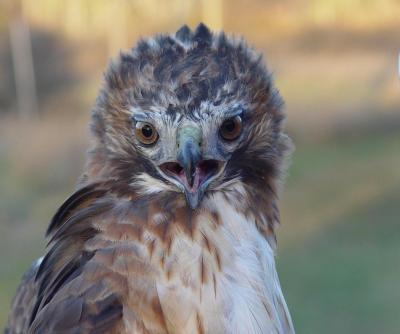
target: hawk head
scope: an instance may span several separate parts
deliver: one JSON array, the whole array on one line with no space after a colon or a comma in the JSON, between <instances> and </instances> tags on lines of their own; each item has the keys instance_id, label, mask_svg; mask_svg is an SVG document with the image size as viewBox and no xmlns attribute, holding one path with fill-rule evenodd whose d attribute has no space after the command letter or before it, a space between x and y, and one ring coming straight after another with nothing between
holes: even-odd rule
<instances>
[{"instance_id":1,"label":"hawk head","mask_svg":"<svg viewBox=\"0 0 400 334\"><path fill-rule=\"evenodd\" d=\"M216 191L228 191L238 183L245 188L253 205L273 205L269 198L274 197L283 159L289 146L288 138L280 131L284 115L282 111L282 100L260 55L246 45L242 39L229 38L223 33L213 34L202 23L193 32L185 25L173 35L159 35L153 38L140 41L137 46L111 63L105 75L105 82L100 92L93 112L92 125L95 141L88 163L86 177L90 179L111 179L129 186L137 192L147 196L159 194L179 193L185 197L188 206L193 209L201 206L203 199Z\"/></svg>"}]
</instances>

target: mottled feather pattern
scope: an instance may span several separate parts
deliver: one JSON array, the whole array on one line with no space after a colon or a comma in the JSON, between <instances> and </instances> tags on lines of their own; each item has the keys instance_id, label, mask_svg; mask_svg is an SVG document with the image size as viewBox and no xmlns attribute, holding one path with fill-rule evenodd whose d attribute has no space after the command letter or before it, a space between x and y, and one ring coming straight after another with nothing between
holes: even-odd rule
<instances>
[{"instance_id":1,"label":"mottled feather pattern","mask_svg":"<svg viewBox=\"0 0 400 334\"><path fill-rule=\"evenodd\" d=\"M220 307L221 299L227 298L224 286L241 280L237 277L244 274L232 269L229 265L236 247L240 248L243 226L236 226L234 221L227 223L222 215L227 206L240 198L227 194L213 196L200 208L194 212L186 208L183 196L176 196L174 204L149 199L137 201L133 192L129 197L125 190L120 196L118 185L99 184L84 188L88 197L82 196L82 190L77 192L82 202L71 206L64 214L57 214L59 221L53 221L55 230L48 251L37 272L35 280L38 287L38 300L30 322L31 333L73 331L75 326L86 324L89 332L129 332L128 328L152 329L148 333L167 333L168 328L175 325L169 324L165 317L174 319L177 315L169 310L170 303L187 303L185 294L193 295L197 305L186 305L193 309L194 318L169 320L182 322L182 326L188 330L194 326L200 330L211 329L215 325L205 320L199 324L199 319L208 318L209 309L203 310L205 306L215 308ZM89 227L94 233L85 235L82 243L70 245L74 234L81 235L75 224ZM98 212L93 215L84 214L92 206L98 206ZM272 260L273 253L267 242L258 240L268 248ZM262 249L255 250L254 255L262 259ZM160 300L160 289L163 296L168 294L168 301ZM70 220L74 217L82 217L86 222ZM65 204L73 202L77 195L73 195ZM63 255L55 255L59 249L64 249ZM101 192L102 187L108 187L108 192ZM169 206L179 208L172 213ZM102 207L106 202L108 211L104 211ZM171 332L186 332L174 328ZM267 305L271 309L276 309L275 305ZM233 238L236 242L231 244L229 238ZM246 215L237 213L244 220ZM104 193L101 198L95 196L100 193ZM226 327L230 319L225 319ZM165 303L166 311L161 310ZM274 298L282 298L279 294Z\"/></svg>"},{"instance_id":2,"label":"mottled feather pattern","mask_svg":"<svg viewBox=\"0 0 400 334\"><path fill-rule=\"evenodd\" d=\"M227 37L224 33L214 34L201 24L193 31L185 26L172 35L162 35L139 41L137 46L110 64L92 114L91 129L95 140L77 190L56 212L47 231L48 245L43 259L26 274L15 297L6 333L147 333L151 334L182 333L274 333L278 334L295 333L281 289L275 266L276 228L279 222L278 200L285 161L290 149L290 141L282 132L282 101L260 56L240 39ZM143 111L159 130L160 137L176 143L176 127L186 122L194 122L203 128L202 154L206 158L212 156L224 161L224 168L209 185L200 204L195 209L189 208L184 194L162 175L156 164L176 159L176 148L161 140L159 145L141 145L133 135L134 115ZM229 113L240 113L243 121L243 132L236 143L220 143L217 129Z\"/></svg>"}]
</instances>

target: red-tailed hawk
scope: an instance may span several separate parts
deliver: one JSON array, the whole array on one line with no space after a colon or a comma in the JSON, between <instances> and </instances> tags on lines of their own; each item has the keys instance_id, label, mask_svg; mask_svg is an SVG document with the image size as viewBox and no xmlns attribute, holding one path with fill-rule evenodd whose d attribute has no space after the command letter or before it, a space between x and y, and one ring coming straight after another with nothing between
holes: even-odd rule
<instances>
[{"instance_id":1,"label":"red-tailed hawk","mask_svg":"<svg viewBox=\"0 0 400 334\"><path fill-rule=\"evenodd\" d=\"M279 221L277 198L278 185L290 142L282 130L282 101L260 56L239 39L227 38L223 33L213 34L201 23L193 33L186 25L173 35L161 35L145 40L110 64L93 111L91 127L95 143L89 154L86 168L77 191L58 209L47 230L48 244L44 257L36 262L25 276L14 300L6 333L250 333L294 333L292 323L280 286L274 262L275 229Z\"/></svg>"}]
</instances>

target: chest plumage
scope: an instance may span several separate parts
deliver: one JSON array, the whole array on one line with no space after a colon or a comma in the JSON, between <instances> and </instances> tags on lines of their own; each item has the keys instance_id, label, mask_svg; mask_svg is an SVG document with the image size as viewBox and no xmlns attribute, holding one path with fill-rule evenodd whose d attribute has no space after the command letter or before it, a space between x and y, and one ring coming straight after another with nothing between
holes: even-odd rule
<instances>
[{"instance_id":1,"label":"chest plumage","mask_svg":"<svg viewBox=\"0 0 400 334\"><path fill-rule=\"evenodd\" d=\"M156 283L162 307L171 333L212 333L293 333L290 317L283 298L275 267L273 250L258 230L253 217L247 217L236 209L235 203L230 203L232 199L217 195L212 198L208 204L220 219L218 224L206 213L200 215L195 238L183 237L170 251L177 272L166 280L162 279Z\"/></svg>"},{"instance_id":2,"label":"chest plumage","mask_svg":"<svg viewBox=\"0 0 400 334\"><path fill-rule=\"evenodd\" d=\"M207 199L199 209L193 212L186 210L184 199L178 196L171 204L171 210L167 211L156 203L150 203L145 210L146 214L138 214L137 209L129 209L130 201L125 203L127 213L114 220L102 220L98 228L103 231L84 246L85 251L97 253L86 266L97 268L99 262L106 262L110 277L125 288L121 292L123 309L122 322L127 333L134 332L143 327L158 333L293 333L289 314L280 287L275 267L273 249L257 227L254 216L243 214L243 205L238 202L240 191L236 191L236 196L217 194ZM142 322L137 323L138 314Z\"/></svg>"}]
</instances>

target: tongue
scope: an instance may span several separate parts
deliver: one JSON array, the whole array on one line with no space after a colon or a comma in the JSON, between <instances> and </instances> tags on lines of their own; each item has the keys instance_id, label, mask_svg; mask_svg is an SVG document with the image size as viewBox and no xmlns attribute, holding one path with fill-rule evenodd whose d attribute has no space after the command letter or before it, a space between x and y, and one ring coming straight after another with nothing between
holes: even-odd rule
<instances>
[{"instance_id":1,"label":"tongue","mask_svg":"<svg viewBox=\"0 0 400 334\"><path fill-rule=\"evenodd\" d=\"M200 186L204 178L204 172L201 168L197 167L196 168L193 175L193 184L191 187L190 185L183 170L179 173L179 178L181 181L190 192L196 192Z\"/></svg>"}]
</instances>

